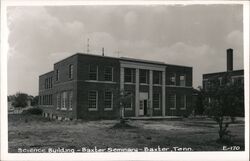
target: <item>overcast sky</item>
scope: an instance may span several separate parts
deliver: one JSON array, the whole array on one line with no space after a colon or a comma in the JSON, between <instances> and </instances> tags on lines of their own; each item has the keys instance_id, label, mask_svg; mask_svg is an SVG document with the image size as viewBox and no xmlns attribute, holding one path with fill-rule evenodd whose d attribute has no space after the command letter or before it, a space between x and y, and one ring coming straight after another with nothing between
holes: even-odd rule
<instances>
[{"instance_id":1,"label":"overcast sky","mask_svg":"<svg viewBox=\"0 0 250 161\"><path fill-rule=\"evenodd\" d=\"M234 69L243 69L243 9L241 5L193 5L185 6L179 5L165 6L161 5L159 6L92 6L24 7L8 7L9 48L8 57L8 94L13 94L19 91L34 95L38 95L38 76L52 70L55 62L77 52L86 52L87 37L90 39L90 53L101 55L101 48L105 47L105 55L113 56L117 57L120 50L119 56L122 56L160 61L171 64L185 65L193 67L193 87L196 88L202 83L202 74L206 73L224 71L226 70L226 48L234 48Z\"/></svg>"}]
</instances>

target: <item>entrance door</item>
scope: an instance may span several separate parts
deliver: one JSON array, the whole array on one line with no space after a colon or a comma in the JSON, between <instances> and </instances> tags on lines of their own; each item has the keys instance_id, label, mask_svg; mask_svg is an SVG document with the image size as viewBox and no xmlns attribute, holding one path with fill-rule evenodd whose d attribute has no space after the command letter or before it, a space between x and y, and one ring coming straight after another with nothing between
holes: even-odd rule
<instances>
[{"instance_id":1,"label":"entrance door","mask_svg":"<svg viewBox=\"0 0 250 161\"><path fill-rule=\"evenodd\" d=\"M139 116L143 116L147 115L148 101L148 93L146 92L140 92L140 101L139 112Z\"/></svg>"}]
</instances>

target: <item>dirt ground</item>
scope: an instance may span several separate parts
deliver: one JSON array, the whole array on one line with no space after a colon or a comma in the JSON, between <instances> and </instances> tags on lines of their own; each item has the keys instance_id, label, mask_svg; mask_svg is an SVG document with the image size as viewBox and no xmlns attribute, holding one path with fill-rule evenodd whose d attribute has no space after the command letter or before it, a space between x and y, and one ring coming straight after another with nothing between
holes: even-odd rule
<instances>
[{"instance_id":1,"label":"dirt ground","mask_svg":"<svg viewBox=\"0 0 250 161\"><path fill-rule=\"evenodd\" d=\"M40 116L28 115L9 115L8 132L9 152L14 153L18 152L18 148L26 149L37 148L49 149L47 148L61 149L61 148L78 150L83 148L101 148L105 149L112 148L130 148L139 149L139 151L145 151L145 148L155 148L162 147L177 151L175 147L179 147L181 151L187 150L196 151L222 151L224 146L236 148L239 150L244 150L244 121L237 121L233 124L230 124L229 129L233 136L231 144L227 145L215 142L218 138L218 127L214 121L209 119L185 119L177 121L165 120L132 120L127 123L133 127L131 128L113 128L114 125L120 121L118 120L81 121L67 121L49 120Z\"/></svg>"}]
</instances>

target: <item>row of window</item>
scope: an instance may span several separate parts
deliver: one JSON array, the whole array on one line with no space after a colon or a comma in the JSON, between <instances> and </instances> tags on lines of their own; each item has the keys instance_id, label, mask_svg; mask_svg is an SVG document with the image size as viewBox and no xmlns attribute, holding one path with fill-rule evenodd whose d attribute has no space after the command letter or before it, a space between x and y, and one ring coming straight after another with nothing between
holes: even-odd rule
<instances>
[{"instance_id":1,"label":"row of window","mask_svg":"<svg viewBox=\"0 0 250 161\"><path fill-rule=\"evenodd\" d=\"M70 64L68 67L68 77L69 79L73 79L73 72L74 68L73 64ZM60 78L60 72L58 68L56 71L56 80L57 82Z\"/></svg>"},{"instance_id":2,"label":"row of window","mask_svg":"<svg viewBox=\"0 0 250 161\"><path fill-rule=\"evenodd\" d=\"M45 81L45 89L49 89L52 88L53 77L48 77L50 78L46 78Z\"/></svg>"},{"instance_id":3,"label":"row of window","mask_svg":"<svg viewBox=\"0 0 250 161\"><path fill-rule=\"evenodd\" d=\"M169 106L170 110L175 110L176 108L176 94L170 94L169 96L168 94L167 101L169 102ZM186 109L186 95L180 95L180 109Z\"/></svg>"},{"instance_id":4,"label":"row of window","mask_svg":"<svg viewBox=\"0 0 250 161\"><path fill-rule=\"evenodd\" d=\"M53 105L53 101L52 94L47 95L39 96L39 104L42 105Z\"/></svg>"},{"instance_id":5,"label":"row of window","mask_svg":"<svg viewBox=\"0 0 250 161\"><path fill-rule=\"evenodd\" d=\"M56 94L56 98L57 102L56 104L57 110L72 110L73 106L73 91L69 90L71 91L64 91Z\"/></svg>"},{"instance_id":6,"label":"row of window","mask_svg":"<svg viewBox=\"0 0 250 161\"><path fill-rule=\"evenodd\" d=\"M90 111L93 110L97 110L98 108L98 91L95 91L93 90L88 92L88 108ZM134 95L132 91L125 91L124 93L123 100L124 98L123 105L124 103L124 108L128 110L131 109L132 111L133 105ZM110 91L105 91L104 94L104 109L107 110L112 110L113 108L113 93ZM153 108L156 109L160 109L161 107L161 94L159 93L154 93L153 96Z\"/></svg>"},{"instance_id":7,"label":"row of window","mask_svg":"<svg viewBox=\"0 0 250 161\"><path fill-rule=\"evenodd\" d=\"M124 68L124 82L127 83L135 83L135 69L131 68ZM148 84L149 82L149 70L140 69L139 72L139 82L143 84ZM89 69L88 78L90 80L98 80L98 66L96 65L89 65ZM107 66L105 67L104 68L104 81L113 81L113 67ZM162 72L160 71L153 71L153 84L162 84ZM175 73L171 73L169 79L170 85L177 85L176 82L176 75ZM186 79L185 75L180 75L179 81L180 79L179 85L181 86L185 86L186 84ZM73 66L71 63L68 68L68 73L69 79L72 79L73 77ZM56 81L58 81L60 77L60 72L58 68L56 71ZM52 77L51 79L51 88L52 86Z\"/></svg>"},{"instance_id":8,"label":"row of window","mask_svg":"<svg viewBox=\"0 0 250 161\"><path fill-rule=\"evenodd\" d=\"M215 86L216 85L220 85L220 86L224 85L228 83L231 83L235 85L239 85L244 84L244 80L243 77L238 76L232 77L231 78L229 82L226 82L225 78L224 80L223 77L218 77L218 79L210 80L204 80L204 89L208 89Z\"/></svg>"},{"instance_id":9,"label":"row of window","mask_svg":"<svg viewBox=\"0 0 250 161\"><path fill-rule=\"evenodd\" d=\"M97 110L98 108L98 91L97 91L91 90L93 91L89 91L88 94L88 108L90 111L93 110ZM113 108L113 92L111 91L105 91L104 94L104 109L107 110L112 110Z\"/></svg>"},{"instance_id":10,"label":"row of window","mask_svg":"<svg viewBox=\"0 0 250 161\"><path fill-rule=\"evenodd\" d=\"M135 69L129 68L125 68L124 71L124 82L127 83L135 83ZM149 70L145 70L141 69L139 71L139 82L141 83L148 84L149 82ZM162 84L162 72L160 71L153 71L153 84ZM171 73L169 79L170 85L177 85L176 80L176 75L175 73ZM186 86L186 76L184 74L179 76L179 85L182 86Z\"/></svg>"},{"instance_id":11,"label":"row of window","mask_svg":"<svg viewBox=\"0 0 250 161\"><path fill-rule=\"evenodd\" d=\"M98 66L93 65L89 65L89 75L88 73L89 80L98 80ZM105 68L104 66L104 81L113 81L113 67L106 66Z\"/></svg>"}]
</instances>

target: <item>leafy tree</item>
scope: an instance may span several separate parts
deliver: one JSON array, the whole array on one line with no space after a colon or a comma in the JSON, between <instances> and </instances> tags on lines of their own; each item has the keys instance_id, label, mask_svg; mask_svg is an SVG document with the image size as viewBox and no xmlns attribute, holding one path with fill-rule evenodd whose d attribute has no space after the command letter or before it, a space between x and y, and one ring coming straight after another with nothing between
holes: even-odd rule
<instances>
[{"instance_id":1,"label":"leafy tree","mask_svg":"<svg viewBox=\"0 0 250 161\"><path fill-rule=\"evenodd\" d=\"M37 96L33 97L33 98L31 102L31 106L37 106L38 105L39 97L40 96Z\"/></svg>"},{"instance_id":2,"label":"leafy tree","mask_svg":"<svg viewBox=\"0 0 250 161\"><path fill-rule=\"evenodd\" d=\"M222 78L223 78L224 82L222 85L218 83L218 78L215 77L215 78L210 81L211 86L204 90L203 91L204 96L206 97L204 100L205 109L205 113L209 116L214 118L214 120L218 123L219 127L219 141L223 141L230 135L230 131L228 129L230 123L227 119L229 116L233 122L234 119L235 121L235 117L240 115L240 114L244 113L244 89L243 84L238 84L232 83L230 73L226 73Z\"/></svg>"},{"instance_id":3,"label":"leafy tree","mask_svg":"<svg viewBox=\"0 0 250 161\"><path fill-rule=\"evenodd\" d=\"M28 104L27 105L28 99L28 94L22 93L18 92L20 93L16 93L13 101L12 104L14 107L19 107L23 108L27 106Z\"/></svg>"},{"instance_id":4,"label":"leafy tree","mask_svg":"<svg viewBox=\"0 0 250 161\"><path fill-rule=\"evenodd\" d=\"M194 108L195 110L195 115L203 115L204 113L204 109L205 111L204 107L204 103L203 105L204 101L203 103L204 97L204 92L202 88L202 87L199 86L197 91L195 88L193 92L195 96Z\"/></svg>"}]
</instances>

